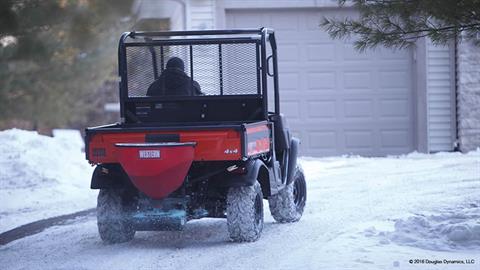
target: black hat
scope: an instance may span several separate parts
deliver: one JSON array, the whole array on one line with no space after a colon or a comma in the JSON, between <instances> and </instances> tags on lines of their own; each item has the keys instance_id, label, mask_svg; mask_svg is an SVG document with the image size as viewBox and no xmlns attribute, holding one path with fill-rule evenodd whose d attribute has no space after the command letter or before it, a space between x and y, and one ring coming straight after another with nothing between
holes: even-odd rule
<instances>
[{"instance_id":1,"label":"black hat","mask_svg":"<svg viewBox=\"0 0 480 270\"><path fill-rule=\"evenodd\" d=\"M181 70L184 71L184 64L183 60L177 57L173 57L169 59L166 65L166 68L176 68Z\"/></svg>"}]
</instances>

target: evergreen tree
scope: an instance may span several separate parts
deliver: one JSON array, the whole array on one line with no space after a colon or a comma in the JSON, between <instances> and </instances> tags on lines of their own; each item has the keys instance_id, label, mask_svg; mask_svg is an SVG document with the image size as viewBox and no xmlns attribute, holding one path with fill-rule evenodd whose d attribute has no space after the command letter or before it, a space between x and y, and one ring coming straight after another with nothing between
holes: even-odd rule
<instances>
[{"instance_id":1,"label":"evergreen tree","mask_svg":"<svg viewBox=\"0 0 480 270\"><path fill-rule=\"evenodd\" d=\"M1 0L0 5L0 127L8 127L10 121L25 122L29 123L25 127L41 127L46 128L70 126L74 123L84 121L88 110L93 109L90 98L106 79L115 75L118 36L130 26L124 17L129 15L132 0Z\"/></svg>"},{"instance_id":2,"label":"evergreen tree","mask_svg":"<svg viewBox=\"0 0 480 270\"><path fill-rule=\"evenodd\" d=\"M359 18L347 18L342 20L331 18L323 18L321 25L333 38L349 38L353 36L357 40L353 43L358 50L363 50L381 45L393 48L402 48L412 45L418 38L428 37L436 44L444 44L461 34L466 38L474 40L478 45L480 41L480 0L353 0L349 1L339 0L339 6L352 5L359 11Z\"/></svg>"}]
</instances>

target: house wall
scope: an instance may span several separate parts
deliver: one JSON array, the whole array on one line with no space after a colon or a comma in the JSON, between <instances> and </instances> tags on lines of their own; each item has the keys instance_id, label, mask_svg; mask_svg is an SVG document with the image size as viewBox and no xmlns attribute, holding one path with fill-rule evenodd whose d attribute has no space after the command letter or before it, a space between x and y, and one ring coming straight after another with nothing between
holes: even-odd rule
<instances>
[{"instance_id":1,"label":"house wall","mask_svg":"<svg viewBox=\"0 0 480 270\"><path fill-rule=\"evenodd\" d=\"M322 7L338 7L338 0L218 0L224 2L225 8L278 8L299 8Z\"/></svg>"},{"instance_id":2,"label":"house wall","mask_svg":"<svg viewBox=\"0 0 480 270\"><path fill-rule=\"evenodd\" d=\"M168 21L168 25L167 29L174 30L181 30L185 28L185 22L184 15L185 3L181 0L167 0L163 1L151 0L135 0L132 6L132 12L135 16L138 23L143 20L154 19L160 20L158 19L163 19ZM158 25L158 30L165 29L164 23Z\"/></svg>"},{"instance_id":3,"label":"house wall","mask_svg":"<svg viewBox=\"0 0 480 270\"><path fill-rule=\"evenodd\" d=\"M187 3L187 30L197 30L214 29L216 25L216 0L188 0Z\"/></svg>"},{"instance_id":4,"label":"house wall","mask_svg":"<svg viewBox=\"0 0 480 270\"><path fill-rule=\"evenodd\" d=\"M454 145L456 140L455 97L455 56L454 49L455 45L453 42L445 45L434 45L430 39L426 39L426 46L425 50L426 56L426 81L426 103L428 152L450 151L454 150Z\"/></svg>"},{"instance_id":5,"label":"house wall","mask_svg":"<svg viewBox=\"0 0 480 270\"><path fill-rule=\"evenodd\" d=\"M462 152L470 151L480 147L480 46L475 46L472 41L462 40L457 45L457 118L459 147Z\"/></svg>"}]
</instances>

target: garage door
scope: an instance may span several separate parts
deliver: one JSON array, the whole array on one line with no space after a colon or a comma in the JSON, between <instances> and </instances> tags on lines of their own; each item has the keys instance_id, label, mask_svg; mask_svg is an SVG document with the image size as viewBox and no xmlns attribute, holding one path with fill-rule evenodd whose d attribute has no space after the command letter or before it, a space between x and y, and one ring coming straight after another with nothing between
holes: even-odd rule
<instances>
[{"instance_id":1,"label":"garage door","mask_svg":"<svg viewBox=\"0 0 480 270\"><path fill-rule=\"evenodd\" d=\"M339 17L355 15L353 11L335 9L321 10L280 10L226 10L227 28L257 28L263 26L274 28L279 46L279 58L281 105L282 112L287 115L290 128L302 141L302 155L317 156L326 156L344 154L357 154L371 156L406 153L414 150L414 119L411 64L412 58L410 50L396 51L381 49L359 53L354 50L352 44L344 41L332 40L318 27L322 16Z\"/></svg>"}]
</instances>

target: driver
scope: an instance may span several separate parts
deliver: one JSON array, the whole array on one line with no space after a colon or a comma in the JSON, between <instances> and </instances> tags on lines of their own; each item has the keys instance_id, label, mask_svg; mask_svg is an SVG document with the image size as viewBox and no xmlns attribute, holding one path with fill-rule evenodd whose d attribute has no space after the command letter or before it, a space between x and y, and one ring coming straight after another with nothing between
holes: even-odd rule
<instances>
[{"instance_id":1,"label":"driver","mask_svg":"<svg viewBox=\"0 0 480 270\"><path fill-rule=\"evenodd\" d=\"M173 57L168 60L165 70L162 73L149 87L147 91L147 96L161 96L168 95L187 96L191 96L204 95L201 91L200 85L195 81L190 78L184 71L184 64L183 60L177 57Z\"/></svg>"}]
</instances>

